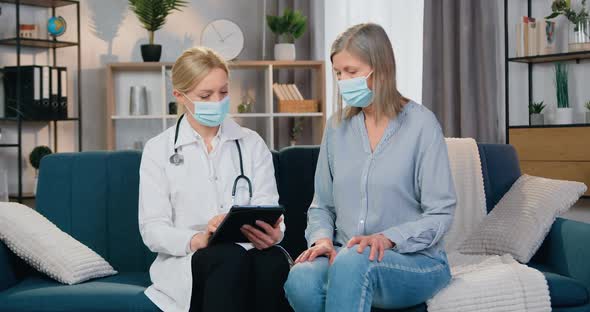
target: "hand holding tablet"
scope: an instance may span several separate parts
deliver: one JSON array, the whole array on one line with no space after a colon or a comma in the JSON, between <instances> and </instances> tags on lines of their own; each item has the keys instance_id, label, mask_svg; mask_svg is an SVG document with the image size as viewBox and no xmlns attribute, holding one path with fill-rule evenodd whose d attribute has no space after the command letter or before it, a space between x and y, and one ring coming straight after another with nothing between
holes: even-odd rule
<instances>
[{"instance_id":1,"label":"hand holding tablet","mask_svg":"<svg viewBox=\"0 0 590 312\"><path fill-rule=\"evenodd\" d=\"M269 230L264 228L268 226L271 227L276 224L285 211L284 207L280 206L234 206L226 216L210 238L209 245L231 242L236 243L246 243L251 242L244 233L252 233L251 238L254 238L252 243L258 248L268 245L268 242L256 241L256 230L265 233ZM266 225L262 223L257 224L256 221L263 221Z\"/></svg>"}]
</instances>

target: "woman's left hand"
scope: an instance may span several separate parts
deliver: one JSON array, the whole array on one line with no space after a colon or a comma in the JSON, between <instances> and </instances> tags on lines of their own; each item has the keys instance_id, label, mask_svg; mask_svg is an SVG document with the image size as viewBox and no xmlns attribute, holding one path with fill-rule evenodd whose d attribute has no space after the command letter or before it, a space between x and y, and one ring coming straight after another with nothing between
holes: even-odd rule
<instances>
[{"instance_id":1,"label":"woman's left hand","mask_svg":"<svg viewBox=\"0 0 590 312\"><path fill-rule=\"evenodd\" d=\"M369 257L370 261L374 261L377 254L378 254L378 261L381 262L384 256L385 250L390 249L394 247L394 243L382 234L372 234L374 235L362 236L355 236L348 242L347 247L350 248L354 246L354 245L358 245L357 252L362 254L366 247L370 246L371 249Z\"/></svg>"},{"instance_id":2,"label":"woman's left hand","mask_svg":"<svg viewBox=\"0 0 590 312\"><path fill-rule=\"evenodd\" d=\"M256 221L256 225L263 229L264 232L252 226L248 225L242 226L241 230L242 232L254 246L256 248L260 250L266 249L271 247L275 245L281 238L283 234L280 228L280 225L284 217L280 217L278 221L272 226L265 222L261 221Z\"/></svg>"}]
</instances>

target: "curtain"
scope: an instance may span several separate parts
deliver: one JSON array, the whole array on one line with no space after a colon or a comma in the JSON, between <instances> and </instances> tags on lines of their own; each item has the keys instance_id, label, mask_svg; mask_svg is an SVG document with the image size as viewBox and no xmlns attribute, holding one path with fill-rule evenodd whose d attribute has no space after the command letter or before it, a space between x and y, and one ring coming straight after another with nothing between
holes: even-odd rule
<instances>
[{"instance_id":1,"label":"curtain","mask_svg":"<svg viewBox=\"0 0 590 312\"><path fill-rule=\"evenodd\" d=\"M447 137L472 137L479 142L496 143L501 141L503 124L500 120L501 113L499 108L503 106L503 87L501 43L499 35L501 30L498 24L501 6L500 1L494 0L426 0L424 7L423 99L423 104L431 109L436 114Z\"/></svg>"}]
</instances>

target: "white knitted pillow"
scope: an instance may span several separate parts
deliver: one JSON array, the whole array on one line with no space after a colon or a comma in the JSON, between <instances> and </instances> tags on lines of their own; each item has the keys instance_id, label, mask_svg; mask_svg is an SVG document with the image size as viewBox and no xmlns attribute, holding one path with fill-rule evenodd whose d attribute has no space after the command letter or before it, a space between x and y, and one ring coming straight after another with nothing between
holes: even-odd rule
<instances>
[{"instance_id":1,"label":"white knitted pillow","mask_svg":"<svg viewBox=\"0 0 590 312\"><path fill-rule=\"evenodd\" d=\"M17 255L37 270L62 283L72 285L95 278L117 274L113 267L99 255L58 228L51 222L33 209L17 203L0 203L0 239Z\"/></svg>"},{"instance_id":2,"label":"white knitted pillow","mask_svg":"<svg viewBox=\"0 0 590 312\"><path fill-rule=\"evenodd\" d=\"M587 189L586 185L579 182L556 180L531 176L525 174L518 179L490 213L466 240L459 247L459 252L466 254L489 254L502 255L508 253L521 263L528 263L541 245L557 216L570 208Z\"/></svg>"}]
</instances>

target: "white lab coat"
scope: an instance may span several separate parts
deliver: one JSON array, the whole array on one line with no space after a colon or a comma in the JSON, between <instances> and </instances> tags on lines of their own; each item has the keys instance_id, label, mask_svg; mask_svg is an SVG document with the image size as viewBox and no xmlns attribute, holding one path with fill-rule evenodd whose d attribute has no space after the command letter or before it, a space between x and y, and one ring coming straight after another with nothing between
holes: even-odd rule
<instances>
[{"instance_id":1,"label":"white lab coat","mask_svg":"<svg viewBox=\"0 0 590 312\"><path fill-rule=\"evenodd\" d=\"M208 154L202 139L193 129L184 117L180 125L177 143L174 145L175 126L170 128L147 142L143 152L140 171L139 210L139 229L144 242L151 251L159 254L149 270L152 284L144 293L163 311L189 311L192 285L190 239L197 233L205 230L209 220L216 215L228 212L232 205L232 187L235 179L240 173L239 156L235 141L239 139L243 157L244 174L250 178L253 190L252 205L278 205L278 196L271 153L262 138L255 132L240 126L230 118L226 118L221 127L212 153ZM246 181L241 179L237 187L236 204L247 204L249 195ZM169 158L174 152L175 145L184 158L184 164L177 166L170 163Z\"/></svg>"}]
</instances>

